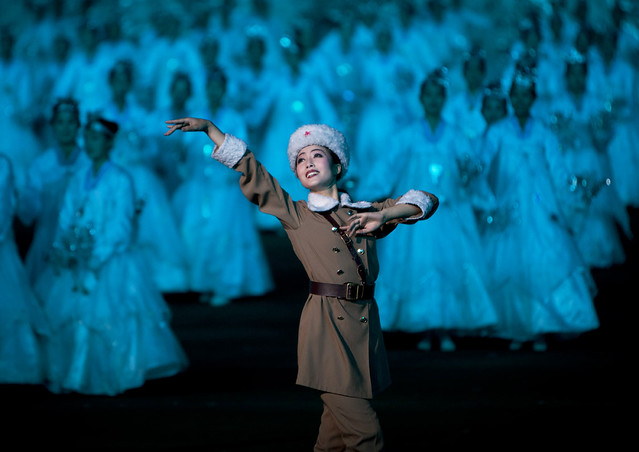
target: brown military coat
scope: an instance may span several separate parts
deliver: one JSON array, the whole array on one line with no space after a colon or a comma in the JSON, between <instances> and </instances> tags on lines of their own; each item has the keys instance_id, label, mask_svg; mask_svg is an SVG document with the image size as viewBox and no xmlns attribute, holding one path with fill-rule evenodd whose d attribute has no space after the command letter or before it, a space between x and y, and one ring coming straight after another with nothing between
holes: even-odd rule
<instances>
[{"instance_id":1,"label":"brown military coat","mask_svg":"<svg viewBox=\"0 0 639 452\"><path fill-rule=\"evenodd\" d=\"M354 397L371 398L390 384L390 376L377 305L374 299L354 301L310 294L301 314L298 344L298 369L297 384L328 392ZM345 224L351 214L361 210L374 211L403 202L419 205L424 218L436 208L437 198L424 192L418 192L416 200L390 199L383 202L369 203L364 202L352 203L347 195L342 195L342 203L316 194L309 195L309 201L293 201L240 140L227 134L224 144L214 150L213 157L241 173L240 186L246 197L259 206L261 211L275 216L280 220L293 246L295 252L312 281L340 284L360 281L351 255L339 234L318 211L329 211L339 224ZM379 268L375 241L395 228L396 223L386 225L374 235L353 237L353 242L367 270L367 283L375 283ZM415 218L403 222L415 222Z\"/></svg>"}]
</instances>

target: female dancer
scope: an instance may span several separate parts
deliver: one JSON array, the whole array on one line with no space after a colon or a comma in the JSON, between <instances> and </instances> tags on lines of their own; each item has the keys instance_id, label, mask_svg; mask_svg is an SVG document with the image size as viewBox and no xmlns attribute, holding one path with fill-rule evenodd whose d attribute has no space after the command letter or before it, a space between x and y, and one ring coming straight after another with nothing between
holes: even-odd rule
<instances>
[{"instance_id":1,"label":"female dancer","mask_svg":"<svg viewBox=\"0 0 639 452\"><path fill-rule=\"evenodd\" d=\"M413 190L398 198L377 202L353 202L347 193L339 192L337 182L346 173L349 163L349 152L342 133L326 125L306 125L296 130L289 139L288 160L303 187L310 191L307 201L294 201L239 139L224 133L209 120L194 118L167 120L168 136L177 130L205 132L216 145L212 157L240 173L240 186L245 196L259 206L260 210L278 218L286 232L311 281L310 293L301 316L298 349L299 372L296 383L321 391L324 411L315 450L353 449L370 451L383 449L383 438L377 415L371 405L372 397L387 387L390 380L377 305L373 297L378 268L375 240L388 233L400 222L413 222L431 216L438 204L437 198L429 193Z\"/></svg>"}]
</instances>

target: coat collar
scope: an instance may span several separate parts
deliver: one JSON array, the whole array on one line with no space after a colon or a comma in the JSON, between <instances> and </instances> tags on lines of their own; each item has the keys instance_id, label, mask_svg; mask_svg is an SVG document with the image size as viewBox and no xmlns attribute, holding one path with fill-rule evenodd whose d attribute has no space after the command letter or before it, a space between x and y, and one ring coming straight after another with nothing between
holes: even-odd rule
<instances>
[{"instance_id":1,"label":"coat collar","mask_svg":"<svg viewBox=\"0 0 639 452\"><path fill-rule=\"evenodd\" d=\"M361 201L353 202L348 194L344 192L340 192L340 198L339 202L333 198L311 192L308 196L307 203L310 210L316 212L321 212L330 210L337 206L343 206L361 209L371 208L372 203L365 201Z\"/></svg>"}]
</instances>

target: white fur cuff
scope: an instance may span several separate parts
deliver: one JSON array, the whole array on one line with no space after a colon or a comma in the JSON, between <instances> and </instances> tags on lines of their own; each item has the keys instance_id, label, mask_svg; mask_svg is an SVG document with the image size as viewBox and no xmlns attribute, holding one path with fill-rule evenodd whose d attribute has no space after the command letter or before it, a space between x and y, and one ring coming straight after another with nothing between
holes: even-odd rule
<instances>
[{"instance_id":1,"label":"white fur cuff","mask_svg":"<svg viewBox=\"0 0 639 452\"><path fill-rule=\"evenodd\" d=\"M215 147L211 155L211 157L228 167L231 168L235 167L240 160L244 155L247 149L246 143L242 140L230 134L225 134L225 139L222 145Z\"/></svg>"},{"instance_id":2,"label":"white fur cuff","mask_svg":"<svg viewBox=\"0 0 639 452\"><path fill-rule=\"evenodd\" d=\"M433 203L429 196L423 192L418 190L410 190L398 199L398 204L409 204L414 205L420 208L422 213L409 218L406 220L417 220L422 219L429 213L433 206Z\"/></svg>"}]
</instances>

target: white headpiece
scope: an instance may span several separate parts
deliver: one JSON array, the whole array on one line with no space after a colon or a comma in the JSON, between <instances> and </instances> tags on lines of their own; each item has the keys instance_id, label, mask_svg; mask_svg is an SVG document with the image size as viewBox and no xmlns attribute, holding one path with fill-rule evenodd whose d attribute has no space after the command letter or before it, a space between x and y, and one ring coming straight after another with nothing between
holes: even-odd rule
<instances>
[{"instance_id":1,"label":"white headpiece","mask_svg":"<svg viewBox=\"0 0 639 452\"><path fill-rule=\"evenodd\" d=\"M295 172L296 166L297 155L302 148L312 145L317 145L325 147L338 156L342 167L342 176L346 173L350 158L350 154L343 134L336 129L324 124L309 124L301 127L291 134L288 147L288 157L291 169Z\"/></svg>"}]
</instances>

